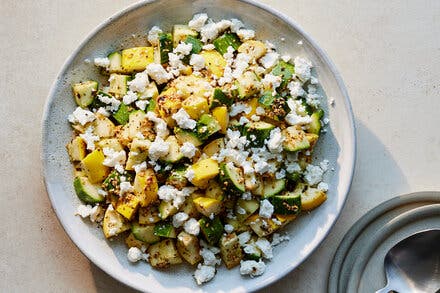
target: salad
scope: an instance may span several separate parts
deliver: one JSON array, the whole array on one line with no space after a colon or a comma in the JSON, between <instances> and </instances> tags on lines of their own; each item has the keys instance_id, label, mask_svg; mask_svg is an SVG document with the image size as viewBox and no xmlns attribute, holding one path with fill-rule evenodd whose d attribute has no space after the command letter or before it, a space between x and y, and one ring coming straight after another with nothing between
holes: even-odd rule
<instances>
[{"instance_id":1,"label":"salad","mask_svg":"<svg viewBox=\"0 0 440 293\"><path fill-rule=\"evenodd\" d=\"M78 207L77 214L99 224L106 238L123 237L128 247L127 256L130 262L146 261L154 268L161 269L184 262L196 266L194 276L198 285L211 280L222 262L229 269L239 266L240 274L255 277L264 273L265 265L273 256L273 247L290 237L279 234L281 228L295 220L300 214L313 210L326 200L328 185L322 181L329 164L327 160L312 164L312 153L328 120L320 106L320 96L317 91L318 79L312 75L312 63L305 57L280 55L271 42L257 39L254 32L237 19L214 21L204 13L195 15L187 24L176 24L169 33L154 25L148 32L146 46L127 48L93 60L107 82L100 84L94 80L84 80L72 85L73 96L78 106L68 118L73 130L73 138L66 146L75 171L73 183L76 194L83 203Z\"/></svg>"}]
</instances>

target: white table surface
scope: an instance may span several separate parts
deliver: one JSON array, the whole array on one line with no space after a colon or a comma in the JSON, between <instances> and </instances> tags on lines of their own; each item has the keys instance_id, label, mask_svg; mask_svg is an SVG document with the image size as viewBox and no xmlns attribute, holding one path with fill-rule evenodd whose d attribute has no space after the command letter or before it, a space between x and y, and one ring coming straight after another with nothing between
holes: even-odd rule
<instances>
[{"instance_id":1,"label":"white table surface","mask_svg":"<svg viewBox=\"0 0 440 293\"><path fill-rule=\"evenodd\" d=\"M357 126L358 143L356 172L346 206L331 233L311 257L289 275L261 292L324 292L331 260L339 242L352 224L367 211L379 203L399 194L422 190L440 190L440 1L322 0L264 1L287 14L308 31L330 56L343 76L351 98ZM0 129L0 159L1 197L0 212L3 222L0 226L0 292L132 292L128 288L107 275L87 260L65 234L51 208L42 180L40 158L40 123L44 103L50 87L64 61L90 31L102 21L135 1L75 1L71 0L55 1L12 1L0 0L0 115L3 125Z\"/></svg>"}]
</instances>

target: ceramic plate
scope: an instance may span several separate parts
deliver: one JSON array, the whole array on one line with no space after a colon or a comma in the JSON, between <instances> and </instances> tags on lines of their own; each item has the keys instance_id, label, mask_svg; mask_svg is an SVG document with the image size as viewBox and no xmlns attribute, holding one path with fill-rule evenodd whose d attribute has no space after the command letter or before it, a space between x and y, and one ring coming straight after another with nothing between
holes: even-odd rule
<instances>
[{"instance_id":1,"label":"ceramic plate","mask_svg":"<svg viewBox=\"0 0 440 293\"><path fill-rule=\"evenodd\" d=\"M142 291L190 292L195 291L253 291L268 285L282 277L295 268L309 256L330 231L344 204L352 180L355 158L355 132L352 113L348 97L341 78L327 56L309 36L292 21L285 16L266 6L249 1L225 0L192 1L170 0L140 2L117 14L104 22L89 35L67 60L53 85L48 98L43 119L42 156L46 186L54 210L67 233L72 240L85 255L100 268L115 278L126 284ZM158 24L163 30L170 30L173 24L184 23L191 19L194 13L206 12L213 20L239 18L250 28L255 29L258 39L269 40L276 45L281 54L302 55L312 60L324 94L322 104L331 121L316 150L315 163L328 158L333 169L326 174L325 181L330 184L328 199L320 208L307 215L303 215L284 230L292 239L288 242L284 242L275 248L273 261L267 263L267 269L264 275L253 279L241 276L237 268L228 271L222 266L213 280L202 287L196 285L192 276L194 268L183 265L166 270L153 270L147 263L131 264L126 257L127 250L122 241L107 241L99 228L74 215L76 208L80 203L75 194L72 186L73 170L64 146L71 138L71 130L66 116L76 108L71 93L70 84L86 79L99 79L99 72L93 65L85 63L84 60L104 56L116 50L138 44L139 40L132 38L132 34L145 35L148 28ZM329 97L335 98L334 106L328 106ZM296 44L302 40L302 45Z\"/></svg>"}]
</instances>

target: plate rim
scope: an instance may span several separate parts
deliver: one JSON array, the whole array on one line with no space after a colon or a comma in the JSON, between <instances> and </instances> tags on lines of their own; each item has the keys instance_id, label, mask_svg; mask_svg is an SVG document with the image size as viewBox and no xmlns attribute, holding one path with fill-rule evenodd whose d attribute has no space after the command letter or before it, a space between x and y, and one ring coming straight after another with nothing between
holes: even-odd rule
<instances>
[{"instance_id":1,"label":"plate rim","mask_svg":"<svg viewBox=\"0 0 440 293\"><path fill-rule=\"evenodd\" d=\"M311 36L299 25L289 17L266 4L250 0L235 0L264 10L281 20L294 29L308 42L327 66L334 78L341 93L341 98L346 109L349 124L347 125L350 143L346 148L352 151L347 153L347 159L350 169L343 183L344 188L341 192L343 195L343 200L337 211L337 216L333 221L326 232L322 234L317 243L303 258L296 266L286 266L282 273L262 283L252 282L256 285L245 286L246 291L255 291L266 287L281 279L307 260L313 252L317 249L333 228L342 211L345 206L347 199L353 180L356 165L357 147L357 142L356 127L352 107L349 96L341 75L327 54ZM160 2L166 0L143 0L134 3L117 12L103 21L92 30L69 55L63 64L50 88L44 107L41 123L42 130L40 141L40 159L42 167L42 174L46 192L51 203L51 208L55 212L58 221L69 238L86 258L103 271L110 276L123 284L140 291L145 289L134 282L121 276L110 267L104 265L104 263L81 247L76 242L71 236L70 227L61 215L61 213L54 205L53 195L49 190L48 176L47 172L48 168L45 158L47 149L45 138L48 132L46 126L49 120L49 110L56 97L55 92L61 76L65 74L69 66L77 55L95 35L112 22L137 9L155 2Z\"/></svg>"}]
</instances>

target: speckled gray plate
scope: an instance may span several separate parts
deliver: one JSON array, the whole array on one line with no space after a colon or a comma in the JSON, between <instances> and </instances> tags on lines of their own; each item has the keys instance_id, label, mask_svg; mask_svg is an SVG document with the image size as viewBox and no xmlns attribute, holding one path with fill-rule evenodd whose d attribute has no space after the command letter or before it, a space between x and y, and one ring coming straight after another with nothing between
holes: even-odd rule
<instances>
[{"instance_id":1,"label":"speckled gray plate","mask_svg":"<svg viewBox=\"0 0 440 293\"><path fill-rule=\"evenodd\" d=\"M385 286L386 282L383 262L386 254L396 243L417 232L429 229L440 228L440 192L419 192L396 197L379 205L370 211L354 224L342 240L334 257L329 277L328 288L329 293L357 292L362 293L373 292Z\"/></svg>"},{"instance_id":2,"label":"speckled gray plate","mask_svg":"<svg viewBox=\"0 0 440 293\"><path fill-rule=\"evenodd\" d=\"M143 291L191 292L196 291L232 291L237 292L257 290L279 279L295 268L309 256L329 232L344 205L352 178L355 160L355 132L351 108L346 91L340 76L327 56L310 37L288 18L266 6L249 1L219 0L188 1L171 0L164 1L140 2L117 14L104 22L91 33L65 63L54 84L49 95L43 119L42 156L46 186L53 208L67 233L82 252L93 262L108 274L130 286ZM263 276L252 279L240 276L238 268L229 271L222 267L212 281L201 287L197 286L191 276L195 269L184 265L161 271L153 270L147 263L131 264L126 259L126 248L121 240L107 241L97 227L73 215L79 202L75 195L72 185L72 169L64 146L71 139L71 130L66 117L73 111L75 106L70 87L71 83L90 78L99 79L99 72L93 65L83 62L87 58L91 60L95 57L104 56L111 52L128 46L145 44L145 37L133 38L132 34L145 36L147 29L158 24L163 30L170 30L173 24L186 22L191 19L192 15L201 12L206 12L215 20L234 17L242 20L248 27L256 30L257 38L271 40L283 54L308 56L316 66L317 75L327 96L335 98L335 106L329 108L326 97L322 102L324 109L329 115L331 122L316 151L316 160L329 159L334 170L327 173L325 179L330 185L327 201L317 210L301 217L285 230L291 237L291 241L276 247L274 259L267 264L267 271ZM296 44L301 40L303 45Z\"/></svg>"}]
</instances>

